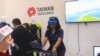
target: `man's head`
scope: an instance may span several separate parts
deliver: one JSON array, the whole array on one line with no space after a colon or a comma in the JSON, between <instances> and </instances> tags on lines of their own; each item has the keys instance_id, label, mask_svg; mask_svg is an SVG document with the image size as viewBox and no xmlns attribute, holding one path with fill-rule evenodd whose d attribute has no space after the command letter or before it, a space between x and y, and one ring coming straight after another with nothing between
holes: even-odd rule
<instances>
[{"instance_id":1,"label":"man's head","mask_svg":"<svg viewBox=\"0 0 100 56\"><path fill-rule=\"evenodd\" d=\"M17 25L21 25L21 22L19 18L14 18L12 21L13 26L16 27Z\"/></svg>"}]
</instances>

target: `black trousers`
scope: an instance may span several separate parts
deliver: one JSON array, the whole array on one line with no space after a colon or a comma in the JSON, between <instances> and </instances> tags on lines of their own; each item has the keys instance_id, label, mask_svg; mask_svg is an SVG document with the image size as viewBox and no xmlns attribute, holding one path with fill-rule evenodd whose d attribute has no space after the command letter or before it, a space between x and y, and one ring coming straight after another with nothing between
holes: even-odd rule
<instances>
[{"instance_id":1,"label":"black trousers","mask_svg":"<svg viewBox=\"0 0 100 56\"><path fill-rule=\"evenodd\" d=\"M57 52L57 56L65 56L66 49L62 49L58 51Z\"/></svg>"},{"instance_id":2,"label":"black trousers","mask_svg":"<svg viewBox=\"0 0 100 56\"><path fill-rule=\"evenodd\" d=\"M66 48L62 48L64 49L58 49L57 52L57 56L65 56ZM48 51L52 51L52 47L51 46L48 50Z\"/></svg>"}]
</instances>

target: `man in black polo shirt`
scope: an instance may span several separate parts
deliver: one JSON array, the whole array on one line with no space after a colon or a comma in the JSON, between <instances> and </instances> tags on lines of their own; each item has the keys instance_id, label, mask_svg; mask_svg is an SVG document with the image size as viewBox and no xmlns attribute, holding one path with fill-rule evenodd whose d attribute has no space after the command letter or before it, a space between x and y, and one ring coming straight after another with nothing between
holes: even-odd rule
<instances>
[{"instance_id":1,"label":"man in black polo shirt","mask_svg":"<svg viewBox=\"0 0 100 56\"><path fill-rule=\"evenodd\" d=\"M33 40L32 37L31 33L22 26L19 18L14 18L12 21L14 27L14 31L12 33L12 38L14 39L14 43L18 45L19 46L19 50L15 53L13 53L13 56L31 56L33 55L27 54L27 51L33 50L32 49L29 43L30 42Z\"/></svg>"}]
</instances>

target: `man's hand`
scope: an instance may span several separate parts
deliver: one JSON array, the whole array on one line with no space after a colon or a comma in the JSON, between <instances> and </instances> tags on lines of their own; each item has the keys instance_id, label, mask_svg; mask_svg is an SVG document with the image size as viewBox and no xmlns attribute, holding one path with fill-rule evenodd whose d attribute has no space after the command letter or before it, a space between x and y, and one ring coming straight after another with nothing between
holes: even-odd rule
<instances>
[{"instance_id":1,"label":"man's hand","mask_svg":"<svg viewBox=\"0 0 100 56\"><path fill-rule=\"evenodd\" d=\"M8 36L4 38L0 43L0 52L5 53L6 53L7 50L10 45L12 44L13 40L10 36Z\"/></svg>"}]
</instances>

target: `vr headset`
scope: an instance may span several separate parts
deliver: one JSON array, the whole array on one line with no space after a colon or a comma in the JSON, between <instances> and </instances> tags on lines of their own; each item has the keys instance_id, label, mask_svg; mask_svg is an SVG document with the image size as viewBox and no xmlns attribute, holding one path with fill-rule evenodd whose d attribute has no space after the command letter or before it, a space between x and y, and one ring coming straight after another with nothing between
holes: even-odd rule
<instances>
[{"instance_id":1,"label":"vr headset","mask_svg":"<svg viewBox=\"0 0 100 56\"><path fill-rule=\"evenodd\" d=\"M13 30L11 27L6 24L2 23L0 23L0 43L7 35L11 34L11 33Z\"/></svg>"},{"instance_id":2,"label":"vr headset","mask_svg":"<svg viewBox=\"0 0 100 56\"><path fill-rule=\"evenodd\" d=\"M53 25L57 24L57 20L56 19L55 21L56 17L50 17L49 21L48 22L49 25Z\"/></svg>"}]
</instances>

